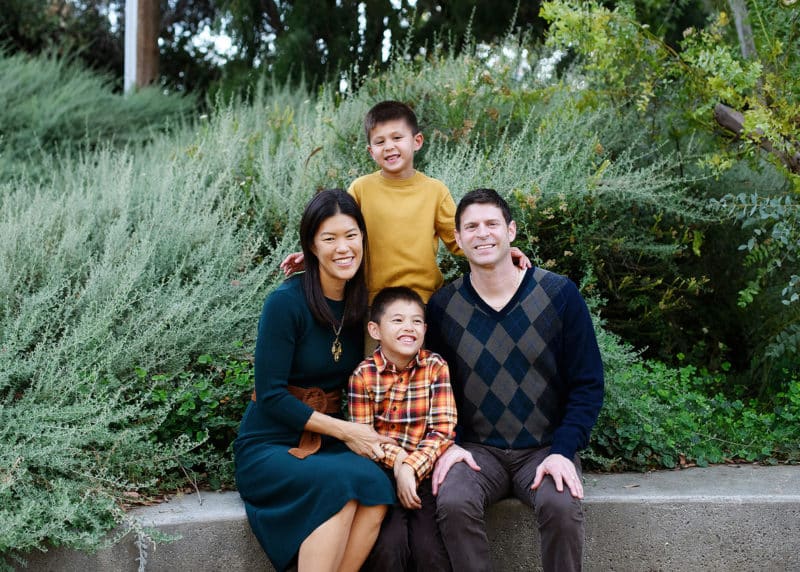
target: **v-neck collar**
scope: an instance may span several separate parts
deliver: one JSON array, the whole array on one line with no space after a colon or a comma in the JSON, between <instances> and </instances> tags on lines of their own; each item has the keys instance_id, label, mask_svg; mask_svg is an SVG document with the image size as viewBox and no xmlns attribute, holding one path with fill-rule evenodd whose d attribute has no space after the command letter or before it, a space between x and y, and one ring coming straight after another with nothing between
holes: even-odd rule
<instances>
[{"instance_id":1,"label":"v-neck collar","mask_svg":"<svg viewBox=\"0 0 800 572\"><path fill-rule=\"evenodd\" d=\"M518 302L529 281L533 279L533 268L525 269L525 273L515 293L502 309L496 310L491 306L478 294L471 281L471 273L464 274L464 284L467 290L476 300L479 307L487 314L501 318L508 314L510 311Z\"/></svg>"}]
</instances>

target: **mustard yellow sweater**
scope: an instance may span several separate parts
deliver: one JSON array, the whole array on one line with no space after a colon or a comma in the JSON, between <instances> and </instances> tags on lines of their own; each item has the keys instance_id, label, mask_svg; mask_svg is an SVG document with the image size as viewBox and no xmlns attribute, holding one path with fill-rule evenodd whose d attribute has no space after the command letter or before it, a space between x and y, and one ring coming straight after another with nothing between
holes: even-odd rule
<instances>
[{"instance_id":1,"label":"mustard yellow sweater","mask_svg":"<svg viewBox=\"0 0 800 572\"><path fill-rule=\"evenodd\" d=\"M447 187L440 181L418 172L408 179L398 180L384 178L380 171L355 179L348 190L360 206L365 220L368 234L367 281L371 300L380 289L390 286L405 286L417 291L426 303L434 291L442 285L443 278L436 261L439 238L453 253L462 254L455 241L454 230L455 204Z\"/></svg>"}]
</instances>

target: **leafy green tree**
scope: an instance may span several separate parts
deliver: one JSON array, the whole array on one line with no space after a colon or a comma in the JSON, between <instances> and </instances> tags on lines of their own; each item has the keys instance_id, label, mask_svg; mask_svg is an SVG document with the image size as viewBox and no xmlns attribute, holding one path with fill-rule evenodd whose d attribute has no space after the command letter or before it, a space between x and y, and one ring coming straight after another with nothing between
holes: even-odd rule
<instances>
[{"instance_id":1,"label":"leafy green tree","mask_svg":"<svg viewBox=\"0 0 800 572\"><path fill-rule=\"evenodd\" d=\"M720 10L705 27L686 29L678 51L637 21L632 4L621 3L612 10L595 2L544 1L541 15L551 24L547 43L554 49L567 50L582 62L584 100L589 105L609 98L622 104L632 101L642 116L652 118L655 140L686 140L691 134L705 133L707 146L700 163L717 177L744 161L756 170L775 169L784 182L768 195L758 189L725 195L712 203L735 219L750 236L739 249L745 251L746 285L739 291L738 306L751 309L751 323L764 324L751 356L753 369L766 384L776 365L795 364L800 353L800 278L797 271L800 242L800 112L800 61L796 47L800 33L800 9L791 2L732 2L739 31L735 33L728 13ZM746 32L748 22L753 34Z\"/></svg>"},{"instance_id":2,"label":"leafy green tree","mask_svg":"<svg viewBox=\"0 0 800 572\"><path fill-rule=\"evenodd\" d=\"M103 0L85 0L81 2L66 0L0 0L0 45L10 53L22 52L32 54L39 54L46 51L62 54L75 52L91 69L115 73L121 79L124 60L123 38L113 30L108 15L109 5L120 4Z\"/></svg>"},{"instance_id":3,"label":"leafy green tree","mask_svg":"<svg viewBox=\"0 0 800 572\"><path fill-rule=\"evenodd\" d=\"M467 39L489 42L504 36L513 23L535 37L541 37L545 23L538 15L539 2L518 2L514 0L472 0L456 3L420 0L414 6L407 0L325 0L161 0L159 8L161 84L178 90L205 92L222 78L234 88L254 85L259 74L266 73L279 81L304 76L307 84L319 85L343 72L351 78L363 77L371 66L386 68L388 51L391 47L412 48L415 53L440 43L457 51ZM124 2L120 0L1 0L5 25L0 27L0 37L12 50L38 54L48 47L76 51L93 68L113 72L121 86L123 63ZM206 31L229 36L233 44L231 52L219 54L203 38ZM114 14L115 25L108 19Z\"/></svg>"}]
</instances>

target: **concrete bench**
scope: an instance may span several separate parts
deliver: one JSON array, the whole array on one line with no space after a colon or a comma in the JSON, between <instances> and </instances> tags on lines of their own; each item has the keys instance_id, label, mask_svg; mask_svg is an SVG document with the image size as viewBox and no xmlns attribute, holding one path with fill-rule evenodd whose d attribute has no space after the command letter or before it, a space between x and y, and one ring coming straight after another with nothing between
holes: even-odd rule
<instances>
[{"instance_id":1,"label":"concrete bench","mask_svg":"<svg viewBox=\"0 0 800 572\"><path fill-rule=\"evenodd\" d=\"M746 465L710 467L642 474L584 474L586 526L585 570L594 571L752 571L800 571L800 466L765 467ZM169 534L181 534L181 540L148 548L146 572L228 572L273 570L250 531L240 499L236 492L202 493L202 504L196 495L179 496L164 504L133 510L133 514L145 526L151 526ZM488 516L495 571L540 570L538 538L532 512L517 501L508 499L492 507ZM30 555L27 570L50 572L134 572L140 569L133 535L129 535L120 544L91 556L62 548Z\"/></svg>"}]
</instances>

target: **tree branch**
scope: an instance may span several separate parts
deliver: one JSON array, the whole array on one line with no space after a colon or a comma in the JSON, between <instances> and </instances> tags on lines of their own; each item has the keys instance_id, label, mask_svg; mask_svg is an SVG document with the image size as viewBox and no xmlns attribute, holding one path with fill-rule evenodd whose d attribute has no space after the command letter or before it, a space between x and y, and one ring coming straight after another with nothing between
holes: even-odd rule
<instances>
[{"instance_id":1,"label":"tree branch","mask_svg":"<svg viewBox=\"0 0 800 572\"><path fill-rule=\"evenodd\" d=\"M770 141L766 138L761 130L757 130L755 133L747 134L743 133L744 117L742 113L719 102L714 109L714 116L717 123L722 127L733 133L739 138L746 137L758 144L762 149L775 156L794 174L800 174L800 152L793 152L786 153L775 148Z\"/></svg>"}]
</instances>

